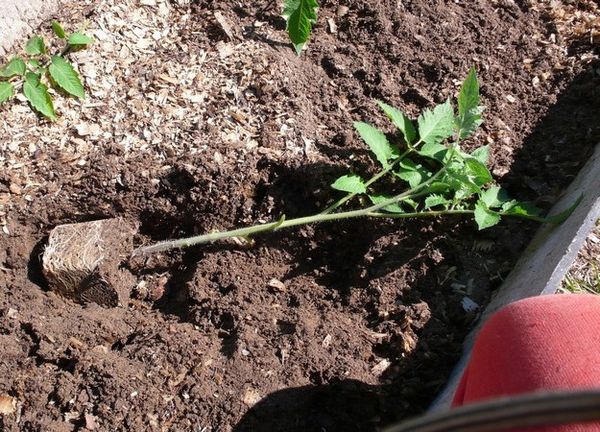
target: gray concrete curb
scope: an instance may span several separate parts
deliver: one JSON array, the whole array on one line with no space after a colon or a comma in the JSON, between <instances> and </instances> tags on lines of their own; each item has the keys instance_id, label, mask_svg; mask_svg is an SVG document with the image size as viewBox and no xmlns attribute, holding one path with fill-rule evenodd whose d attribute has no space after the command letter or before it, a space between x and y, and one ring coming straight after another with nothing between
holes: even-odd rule
<instances>
[{"instance_id":1,"label":"gray concrete curb","mask_svg":"<svg viewBox=\"0 0 600 432\"><path fill-rule=\"evenodd\" d=\"M55 12L58 6L58 0L0 0L0 56L4 56L12 47L17 42L23 39L34 31L44 19L49 17Z\"/></svg>"},{"instance_id":2,"label":"gray concrete curb","mask_svg":"<svg viewBox=\"0 0 600 432\"><path fill-rule=\"evenodd\" d=\"M593 155L568 188L558 203L553 208L550 214L556 214L568 208L583 194L583 199L570 217L560 226L546 225L541 227L513 269L481 316L476 326L469 334L464 343L464 354L452 374L446 387L440 394L431 407L431 411L448 409L469 358L474 341L483 324L493 313L502 307L517 300L534 296L555 293L566 273L569 269L586 239L600 217L600 144L598 144Z\"/></svg>"}]
</instances>

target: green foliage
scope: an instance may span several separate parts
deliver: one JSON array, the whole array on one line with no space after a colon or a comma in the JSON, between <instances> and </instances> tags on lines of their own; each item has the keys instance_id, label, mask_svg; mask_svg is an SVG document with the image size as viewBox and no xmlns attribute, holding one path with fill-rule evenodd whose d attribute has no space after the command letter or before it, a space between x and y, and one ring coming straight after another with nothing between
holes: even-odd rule
<instances>
[{"instance_id":1,"label":"green foliage","mask_svg":"<svg viewBox=\"0 0 600 432\"><path fill-rule=\"evenodd\" d=\"M33 36L27 43L25 48L26 53L30 55L41 55L46 53L46 48L45 43L42 37L38 36Z\"/></svg>"},{"instance_id":2,"label":"green foliage","mask_svg":"<svg viewBox=\"0 0 600 432\"><path fill-rule=\"evenodd\" d=\"M1 103L13 97L14 95L14 87L11 83L7 82L0 82L0 103Z\"/></svg>"},{"instance_id":3,"label":"green foliage","mask_svg":"<svg viewBox=\"0 0 600 432\"><path fill-rule=\"evenodd\" d=\"M57 37L61 39L65 39L66 35L64 29L60 23L55 20L53 20L51 24L52 29L54 33Z\"/></svg>"},{"instance_id":4,"label":"green foliage","mask_svg":"<svg viewBox=\"0 0 600 432\"><path fill-rule=\"evenodd\" d=\"M387 116L403 135L404 139L407 144L413 144L417 136L417 132L414 126L408 117L403 113L399 110L380 101L377 101L378 105Z\"/></svg>"},{"instance_id":5,"label":"green foliage","mask_svg":"<svg viewBox=\"0 0 600 432\"><path fill-rule=\"evenodd\" d=\"M397 156L397 151L389 142L385 134L378 129L366 123L359 122L355 122L354 127L361 137L365 142L383 167L389 167L388 161L396 156Z\"/></svg>"},{"instance_id":6,"label":"green foliage","mask_svg":"<svg viewBox=\"0 0 600 432\"><path fill-rule=\"evenodd\" d=\"M77 73L69 63L61 56L52 56L51 63L48 69L51 76L58 85L59 86L68 93L78 98L84 98L85 92Z\"/></svg>"},{"instance_id":7,"label":"green foliage","mask_svg":"<svg viewBox=\"0 0 600 432\"><path fill-rule=\"evenodd\" d=\"M90 37L80 32L78 32L71 34L68 38L68 44L75 47L84 47L92 43L93 43L93 39Z\"/></svg>"},{"instance_id":8,"label":"green foliage","mask_svg":"<svg viewBox=\"0 0 600 432\"><path fill-rule=\"evenodd\" d=\"M449 100L431 109L425 110L417 119L418 128L400 111L382 102L377 102L381 109L403 136L403 142L391 144L384 132L366 123L356 122L354 126L357 132L381 166L369 180L353 172L338 178L331 187L346 194L318 214L291 219L280 218L278 221L220 232L210 233L179 240L171 240L139 248L134 254L145 254L196 245L234 237L248 238L254 234L314 223L361 217L408 218L466 215L471 216L480 230L492 227L500 222L503 217L512 216L542 222L560 223L569 216L579 202L559 214L546 218L540 217L540 210L531 204L516 201L509 197L507 191L494 184L492 176L488 168L489 149L486 145L468 153L461 149L461 140L472 135L481 123L481 111L479 89L476 73L472 68L460 90L458 98L458 112L456 116ZM362 207L344 211L340 208L357 196Z\"/></svg>"},{"instance_id":9,"label":"green foliage","mask_svg":"<svg viewBox=\"0 0 600 432\"><path fill-rule=\"evenodd\" d=\"M35 75L29 75L26 79L23 85L23 93L34 109L46 117L52 120L56 120L56 115L54 111L52 100L47 90L47 87L42 83L39 80Z\"/></svg>"},{"instance_id":10,"label":"green foliage","mask_svg":"<svg viewBox=\"0 0 600 432\"><path fill-rule=\"evenodd\" d=\"M415 216L450 214L472 214L479 229L485 229L498 224L503 216L514 216L540 220L540 210L526 203L514 201L508 195L507 191L493 184L493 178L487 166L489 158L489 146L478 147L469 154L461 151L460 141L471 136L482 123L478 80L475 70L471 68L460 90L457 100L458 109L456 115L450 100L425 111L417 118L417 129L408 117L399 110L381 101L376 102L391 122L403 135L405 143L391 144L384 132L365 123L358 122L354 124L355 129L383 168L374 178L366 182L356 174L341 177L331 187L356 195L366 195L374 205L384 205L370 213L378 216L377 211ZM388 174L392 176L387 187L395 189L393 177L401 179L408 188L401 193L390 194L388 190L373 187L372 183ZM349 200L346 197L339 201L339 206ZM335 204L328 208L328 212L337 208Z\"/></svg>"},{"instance_id":11,"label":"green foliage","mask_svg":"<svg viewBox=\"0 0 600 432\"><path fill-rule=\"evenodd\" d=\"M300 55L305 45L309 38L313 26L317 20L317 10L319 6L316 0L283 0L283 15L287 24L287 31L290 39L298 55Z\"/></svg>"},{"instance_id":12,"label":"green foliage","mask_svg":"<svg viewBox=\"0 0 600 432\"><path fill-rule=\"evenodd\" d=\"M0 69L0 77L5 78L10 78L17 75L24 75L26 71L26 65L23 59L19 57L15 57L8 62L4 67Z\"/></svg>"},{"instance_id":13,"label":"green foliage","mask_svg":"<svg viewBox=\"0 0 600 432\"><path fill-rule=\"evenodd\" d=\"M455 123L454 111L448 99L446 102L437 106L432 110L427 109L417 118L420 141L426 144L433 145L439 144L452 135L455 129Z\"/></svg>"},{"instance_id":14,"label":"green foliage","mask_svg":"<svg viewBox=\"0 0 600 432\"><path fill-rule=\"evenodd\" d=\"M464 82L458 97L458 115L456 119L457 134L459 139L463 139L471 136L482 123L481 115L483 111L483 107L479 105L480 101L479 90L479 84L477 78L475 69L473 67L469 72Z\"/></svg>"},{"instance_id":15,"label":"green foliage","mask_svg":"<svg viewBox=\"0 0 600 432\"><path fill-rule=\"evenodd\" d=\"M499 223L501 218L500 214L491 210L487 207L483 201L478 201L475 205L474 217L477 224L480 230L491 227Z\"/></svg>"},{"instance_id":16,"label":"green foliage","mask_svg":"<svg viewBox=\"0 0 600 432\"><path fill-rule=\"evenodd\" d=\"M331 186L333 188L337 190L346 192L353 193L361 194L366 192L366 186L363 180L360 176L353 174L345 175L337 179Z\"/></svg>"},{"instance_id":17,"label":"green foliage","mask_svg":"<svg viewBox=\"0 0 600 432\"><path fill-rule=\"evenodd\" d=\"M33 109L50 120L55 120L56 116L51 95L48 90L48 86L80 99L85 97L84 87L77 72L65 57L72 49L80 49L94 42L92 38L80 32L68 35L57 21L52 21L51 26L54 33L59 39L68 39L61 50L53 55L49 53L44 39L40 36L34 36L26 42L25 51L29 55L25 58L19 57L12 58L4 67L0 68L0 104L12 98L17 90L21 89L25 97Z\"/></svg>"}]
</instances>

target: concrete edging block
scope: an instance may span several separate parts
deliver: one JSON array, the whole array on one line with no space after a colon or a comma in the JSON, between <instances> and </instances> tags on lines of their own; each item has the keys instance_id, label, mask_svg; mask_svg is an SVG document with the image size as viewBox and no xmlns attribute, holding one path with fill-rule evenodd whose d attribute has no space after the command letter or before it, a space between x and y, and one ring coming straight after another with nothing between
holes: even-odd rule
<instances>
[{"instance_id":1,"label":"concrete edging block","mask_svg":"<svg viewBox=\"0 0 600 432\"><path fill-rule=\"evenodd\" d=\"M57 9L59 2L58 0L0 0L0 56L5 56L15 43L20 41L33 32L38 25L46 18L52 15Z\"/></svg>"}]
</instances>

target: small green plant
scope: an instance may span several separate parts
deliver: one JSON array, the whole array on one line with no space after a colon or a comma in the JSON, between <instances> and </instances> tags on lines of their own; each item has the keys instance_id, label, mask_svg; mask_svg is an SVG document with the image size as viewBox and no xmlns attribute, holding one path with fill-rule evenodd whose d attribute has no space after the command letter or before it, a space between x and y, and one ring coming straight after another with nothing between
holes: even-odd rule
<instances>
[{"instance_id":1,"label":"small green plant","mask_svg":"<svg viewBox=\"0 0 600 432\"><path fill-rule=\"evenodd\" d=\"M349 173L340 177L332 183L332 188L347 193L318 214L287 220L284 215L277 221L228 231L211 233L185 239L165 241L138 249L134 254L144 254L200 244L233 237L247 238L258 233L277 230L300 225L362 217L406 219L455 215L471 215L480 230L494 226L505 216L519 217L541 222L559 223L568 217L576 205L564 212L549 218L541 217L541 210L530 204L511 199L506 191L493 183L493 179L487 167L489 152L488 146L480 147L470 153L461 150L461 141L473 134L481 124L483 108L480 104L479 85L475 70L471 69L460 90L457 115L449 100L431 109L426 109L418 118L415 124L402 112L382 102L377 103L403 137L402 143L392 144L383 132L367 123L359 122L354 123L354 128L369 148L379 164L379 171L367 181L358 173ZM354 199L363 205L357 209L340 211L341 207ZM389 180L376 187L378 182L385 178Z\"/></svg>"},{"instance_id":2,"label":"small green plant","mask_svg":"<svg viewBox=\"0 0 600 432\"><path fill-rule=\"evenodd\" d=\"M309 38L313 26L317 20L317 10L319 6L316 0L283 0L283 15L287 24L287 31L290 39L298 55L300 55L305 45Z\"/></svg>"},{"instance_id":3,"label":"small green plant","mask_svg":"<svg viewBox=\"0 0 600 432\"><path fill-rule=\"evenodd\" d=\"M46 43L42 37L36 35L29 40L25 47L26 56L14 56L6 65L0 69L0 104L12 98L20 88L34 110L51 120L56 120L56 115L52 99L48 90L48 84L60 91L81 99L85 97L85 91L78 74L71 64L65 58L69 52L84 48L93 42L92 38L81 32L67 34L57 21L52 21L52 30L59 39L64 40L64 46L59 53L52 55L48 52Z\"/></svg>"}]
</instances>

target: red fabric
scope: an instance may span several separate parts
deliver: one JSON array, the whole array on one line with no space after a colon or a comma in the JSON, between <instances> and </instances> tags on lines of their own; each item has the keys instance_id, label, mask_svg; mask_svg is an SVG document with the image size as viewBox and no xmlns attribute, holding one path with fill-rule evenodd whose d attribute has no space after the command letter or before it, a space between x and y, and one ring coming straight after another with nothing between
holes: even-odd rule
<instances>
[{"instance_id":1,"label":"red fabric","mask_svg":"<svg viewBox=\"0 0 600 432\"><path fill-rule=\"evenodd\" d=\"M495 313L484 326L476 340L470 360L454 398L453 407L500 396L534 392L542 390L600 388L600 296L584 295L549 295L522 300L509 305ZM600 423L589 423L576 425L536 428L535 431L556 432L600 432Z\"/></svg>"}]
</instances>

